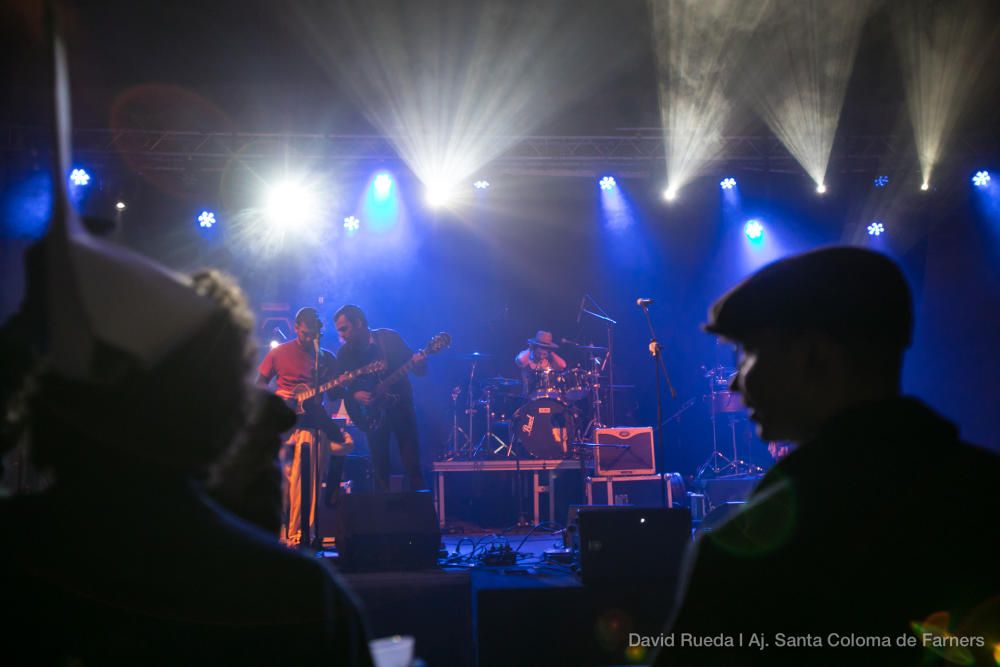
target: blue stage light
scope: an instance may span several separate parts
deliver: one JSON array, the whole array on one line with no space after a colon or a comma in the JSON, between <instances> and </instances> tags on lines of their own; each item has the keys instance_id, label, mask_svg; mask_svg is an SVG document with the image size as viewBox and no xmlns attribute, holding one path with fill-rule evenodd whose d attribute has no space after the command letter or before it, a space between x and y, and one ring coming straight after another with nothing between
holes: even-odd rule
<instances>
[{"instance_id":1,"label":"blue stage light","mask_svg":"<svg viewBox=\"0 0 1000 667\"><path fill-rule=\"evenodd\" d=\"M610 176L605 176L600 179L599 183L601 190L606 191L613 190L616 186L616 182L614 178Z\"/></svg>"},{"instance_id":2,"label":"blue stage light","mask_svg":"<svg viewBox=\"0 0 1000 667\"><path fill-rule=\"evenodd\" d=\"M973 177L972 181L975 186L981 188L987 187L991 179L989 172L985 170L978 171Z\"/></svg>"},{"instance_id":3,"label":"blue stage light","mask_svg":"<svg viewBox=\"0 0 1000 667\"><path fill-rule=\"evenodd\" d=\"M478 180L473 183L475 189L482 190L488 189L490 187L490 183L485 180Z\"/></svg>"},{"instance_id":4,"label":"blue stage light","mask_svg":"<svg viewBox=\"0 0 1000 667\"><path fill-rule=\"evenodd\" d=\"M882 222L876 221L867 226L868 235L877 237L886 231Z\"/></svg>"},{"instance_id":5,"label":"blue stage light","mask_svg":"<svg viewBox=\"0 0 1000 667\"><path fill-rule=\"evenodd\" d=\"M875 187L879 188L883 188L887 186L889 182L889 177L884 175L879 175L881 176L876 177L873 182Z\"/></svg>"},{"instance_id":6,"label":"blue stage light","mask_svg":"<svg viewBox=\"0 0 1000 667\"><path fill-rule=\"evenodd\" d=\"M744 232L747 238L753 241L761 239L764 232L763 224L759 221L754 219L747 222L744 227Z\"/></svg>"},{"instance_id":7,"label":"blue stage light","mask_svg":"<svg viewBox=\"0 0 1000 667\"><path fill-rule=\"evenodd\" d=\"M71 171L70 178L72 185L79 187L85 186L89 184L91 178L87 171L81 168L76 168Z\"/></svg>"},{"instance_id":8,"label":"blue stage light","mask_svg":"<svg viewBox=\"0 0 1000 667\"><path fill-rule=\"evenodd\" d=\"M356 217L352 215L345 218L344 221L344 227L347 232L352 233L358 231L360 227L360 220Z\"/></svg>"},{"instance_id":9,"label":"blue stage light","mask_svg":"<svg viewBox=\"0 0 1000 667\"><path fill-rule=\"evenodd\" d=\"M216 217L214 213L210 211L205 210L200 213L197 219L201 228L212 228L216 223Z\"/></svg>"},{"instance_id":10,"label":"blue stage light","mask_svg":"<svg viewBox=\"0 0 1000 667\"><path fill-rule=\"evenodd\" d=\"M727 177L720 182L720 187L724 190L730 190L736 186L736 180L731 177Z\"/></svg>"},{"instance_id":11,"label":"blue stage light","mask_svg":"<svg viewBox=\"0 0 1000 667\"><path fill-rule=\"evenodd\" d=\"M379 173L375 178L373 184L375 195L381 199L388 196L392 187L392 179L390 175L386 173Z\"/></svg>"}]
</instances>

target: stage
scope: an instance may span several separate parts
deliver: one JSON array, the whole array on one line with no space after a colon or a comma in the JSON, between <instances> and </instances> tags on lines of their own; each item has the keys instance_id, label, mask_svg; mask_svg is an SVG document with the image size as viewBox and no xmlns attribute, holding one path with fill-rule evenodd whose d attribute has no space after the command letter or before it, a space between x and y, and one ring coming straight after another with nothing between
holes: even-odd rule
<instances>
[{"instance_id":1,"label":"stage","mask_svg":"<svg viewBox=\"0 0 1000 667\"><path fill-rule=\"evenodd\" d=\"M573 567L545 560L545 550L563 548L562 532L526 536L524 531L499 537L486 533L444 536L443 543L452 558L458 549L467 555L473 548L469 541L485 546L505 539L522 554L515 565L448 566L429 571L344 574L344 578L364 606L372 636L414 635L417 655L429 665L471 665L488 666L573 664L578 665L609 665L630 663L624 652L629 632L660 633L669 611L675 588L669 578L651 577L648 586L584 587ZM320 556L333 556L332 552L321 552Z\"/></svg>"}]
</instances>

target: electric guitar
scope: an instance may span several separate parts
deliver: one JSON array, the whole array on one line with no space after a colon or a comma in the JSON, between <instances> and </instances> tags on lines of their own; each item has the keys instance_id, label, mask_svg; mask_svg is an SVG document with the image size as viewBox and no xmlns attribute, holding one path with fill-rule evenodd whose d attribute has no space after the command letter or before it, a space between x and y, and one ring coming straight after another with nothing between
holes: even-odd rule
<instances>
[{"instance_id":1,"label":"electric guitar","mask_svg":"<svg viewBox=\"0 0 1000 667\"><path fill-rule=\"evenodd\" d=\"M380 381L372 391L371 402L367 405L362 405L350 396L347 403L348 411L354 424L365 433L375 430L383 424L388 409L400 399L399 395L391 393L392 386L405 376L417 362L412 358ZM414 357L422 353L425 357L438 352L450 346L452 336L444 331L433 337L424 349L415 353Z\"/></svg>"},{"instance_id":2,"label":"electric guitar","mask_svg":"<svg viewBox=\"0 0 1000 667\"><path fill-rule=\"evenodd\" d=\"M343 385L365 375L381 372L386 369L386 362L382 360L377 360L362 367L342 374L317 388L311 387L306 384L297 384L289 393L282 396L288 405L299 414L305 413L303 403L317 395Z\"/></svg>"}]
</instances>

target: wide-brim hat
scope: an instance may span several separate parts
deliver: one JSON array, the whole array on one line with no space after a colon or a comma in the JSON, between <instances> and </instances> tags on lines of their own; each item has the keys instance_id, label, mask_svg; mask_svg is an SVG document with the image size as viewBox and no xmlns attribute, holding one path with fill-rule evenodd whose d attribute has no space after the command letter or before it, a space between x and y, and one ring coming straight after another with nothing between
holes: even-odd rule
<instances>
[{"instance_id":1,"label":"wide-brim hat","mask_svg":"<svg viewBox=\"0 0 1000 667\"><path fill-rule=\"evenodd\" d=\"M558 349L559 345L555 344L552 333L544 330L539 330L534 338L529 338L526 342L530 345L550 349Z\"/></svg>"}]
</instances>

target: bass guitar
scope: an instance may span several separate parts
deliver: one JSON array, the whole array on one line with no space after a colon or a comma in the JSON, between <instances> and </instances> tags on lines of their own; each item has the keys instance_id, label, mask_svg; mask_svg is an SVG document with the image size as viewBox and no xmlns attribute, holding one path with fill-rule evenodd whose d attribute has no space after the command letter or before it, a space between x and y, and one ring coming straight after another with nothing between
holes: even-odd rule
<instances>
[{"instance_id":1,"label":"bass guitar","mask_svg":"<svg viewBox=\"0 0 1000 667\"><path fill-rule=\"evenodd\" d=\"M372 397L369 405L362 405L352 398L348 400L348 411L354 424L366 433L376 430L383 424L386 416L386 411L399 400L399 395L392 393L393 386L408 373L419 360L420 354L425 357L438 352L450 346L451 342L451 335L445 332L441 332L433 337L424 348L416 353L404 364L380 381L372 391Z\"/></svg>"}]
</instances>

